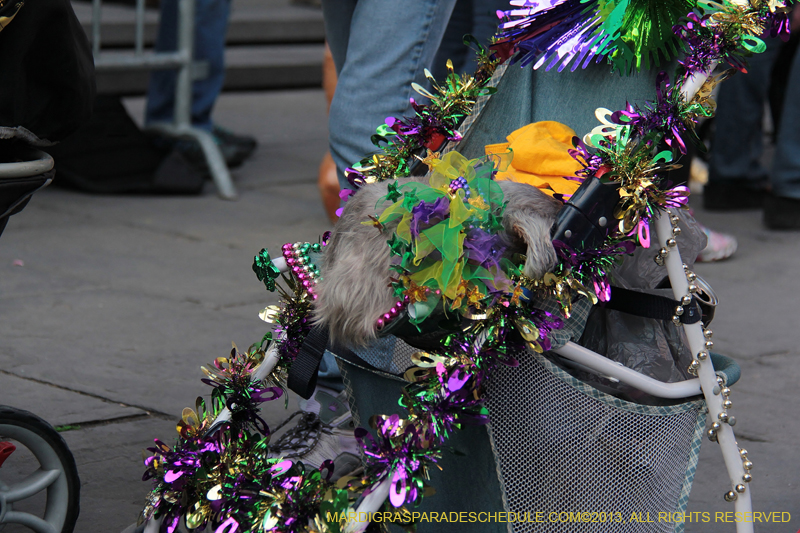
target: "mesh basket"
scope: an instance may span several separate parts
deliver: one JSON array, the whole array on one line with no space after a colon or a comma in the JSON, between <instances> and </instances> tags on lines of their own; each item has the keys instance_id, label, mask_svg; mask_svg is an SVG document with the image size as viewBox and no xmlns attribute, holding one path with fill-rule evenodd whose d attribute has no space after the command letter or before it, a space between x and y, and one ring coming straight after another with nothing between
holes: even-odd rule
<instances>
[{"instance_id":1,"label":"mesh basket","mask_svg":"<svg viewBox=\"0 0 800 533\"><path fill-rule=\"evenodd\" d=\"M490 434L497 459L507 511L521 514L522 520L509 524L509 532L681 532L684 524L668 521L662 513L684 512L694 474L705 422L705 404L700 399L669 406L647 406L626 402L599 391L574 378L538 354L520 354L518 367L496 369L489 386L487 403L491 419Z\"/></svg>"}]
</instances>

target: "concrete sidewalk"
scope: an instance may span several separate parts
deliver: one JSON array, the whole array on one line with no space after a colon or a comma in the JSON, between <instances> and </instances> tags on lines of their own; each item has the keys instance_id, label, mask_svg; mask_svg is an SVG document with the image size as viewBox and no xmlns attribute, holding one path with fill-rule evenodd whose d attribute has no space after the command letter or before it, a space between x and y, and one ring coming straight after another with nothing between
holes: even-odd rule
<instances>
[{"instance_id":1,"label":"concrete sidewalk","mask_svg":"<svg viewBox=\"0 0 800 533\"><path fill-rule=\"evenodd\" d=\"M24 212L11 218L0 245L0 402L32 411L54 424L81 427L63 433L77 460L83 486L78 533L117 533L135 521L151 484L142 482L142 451L157 437L168 442L174 441L175 425L184 406L194 406L196 396L210 394L199 367L229 353L232 341L244 348L261 339L269 327L257 317L260 310L277 299L262 286L251 269L253 257L263 246L275 251L286 241L316 240L329 226L316 191L317 166L327 146L325 102L322 90L222 95L215 112L220 123L239 132L256 134L260 146L250 161L232 173L241 196L237 203L220 200L209 182L206 195L195 197L94 196L50 188L38 193ZM286 416L282 401L264 415L271 427ZM142 100L127 102L135 117L141 117Z\"/></svg>"},{"instance_id":2,"label":"concrete sidewalk","mask_svg":"<svg viewBox=\"0 0 800 533\"><path fill-rule=\"evenodd\" d=\"M119 532L135 520L150 486L142 480L141 452L156 437L170 443L181 410L210 389L201 383L199 367L229 353L231 340L244 348L264 335L267 326L257 318L258 311L274 300L251 272L252 255L265 246L273 250L288 241L313 241L329 227L315 185L317 166L327 144L325 104L321 89L285 92L224 94L215 113L221 125L257 135L260 145L252 160L232 173L241 196L237 203L218 200L211 186L201 197L91 196L51 188L38 194L22 214L12 217L0 244L0 402L31 410L54 424L78 426L63 433L77 460L83 485L78 533ZM736 234L741 248L732 261L699 266L696 271L713 285L721 301L713 326L716 349L738 359L744 375L732 394L737 436L755 464L752 487L756 510L791 512L791 523L757 525L756 532L793 532L800 528L800 472L795 451L800 431L794 423L799 399L800 313L796 268L800 261L800 234L764 231L757 212L714 215L697 210L697 218L714 228ZM721 496L729 489L717 445L705 441L689 510L711 512L711 523L687 524L688 533L734 531L734 524L714 521L714 513L734 510ZM281 406L270 406L265 417L271 425L286 415ZM134 100L128 106L139 114L142 101Z\"/></svg>"}]
</instances>

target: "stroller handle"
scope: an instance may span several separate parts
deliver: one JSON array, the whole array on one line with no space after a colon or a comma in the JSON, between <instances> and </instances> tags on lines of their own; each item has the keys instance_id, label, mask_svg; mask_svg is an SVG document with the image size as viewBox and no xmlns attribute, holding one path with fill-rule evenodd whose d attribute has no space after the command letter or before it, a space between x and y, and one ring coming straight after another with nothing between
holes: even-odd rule
<instances>
[{"instance_id":1,"label":"stroller handle","mask_svg":"<svg viewBox=\"0 0 800 533\"><path fill-rule=\"evenodd\" d=\"M738 445L730 423L721 423L716 435L729 476L731 490L726 495L733 495L732 499L726 499L734 502L735 512L752 513L752 506L750 488L741 481L747 482ZM698 379L701 383L711 422L723 419L721 415L726 412L722 395L718 393L717 376L713 362L710 358L697 368ZM682 260L676 247L665 257L665 263L671 284L674 296L679 299L686 294L690 294L689 285ZM683 325L689 346L694 355L711 349L714 343L708 343L700 323ZM661 246L668 247L668 240L672 236L669 212L660 214L655 222L659 242ZM753 533L753 523L746 521L736 523L737 533Z\"/></svg>"},{"instance_id":2,"label":"stroller handle","mask_svg":"<svg viewBox=\"0 0 800 533\"><path fill-rule=\"evenodd\" d=\"M33 176L47 172L53 169L54 165L54 160L50 155L37 149L32 148L23 155L30 156L30 158L24 161L0 163L0 179L9 178L20 178Z\"/></svg>"},{"instance_id":3,"label":"stroller handle","mask_svg":"<svg viewBox=\"0 0 800 533\"><path fill-rule=\"evenodd\" d=\"M672 383L667 383L659 381L613 361L571 341L554 351L565 358L583 365L594 371L613 378L644 392L656 397L674 399L688 398L702 393L700 380L696 378Z\"/></svg>"}]
</instances>

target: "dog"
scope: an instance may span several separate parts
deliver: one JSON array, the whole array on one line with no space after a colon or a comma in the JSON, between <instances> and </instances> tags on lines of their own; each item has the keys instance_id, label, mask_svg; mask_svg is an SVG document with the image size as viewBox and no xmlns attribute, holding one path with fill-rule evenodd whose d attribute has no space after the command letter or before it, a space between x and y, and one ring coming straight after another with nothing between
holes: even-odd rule
<instances>
[{"instance_id":1,"label":"dog","mask_svg":"<svg viewBox=\"0 0 800 533\"><path fill-rule=\"evenodd\" d=\"M352 348L365 347L377 338L376 319L390 309L397 300L391 289L391 252L387 242L391 238L399 220L377 227L361 224L379 214L393 203L388 201L378 204L387 194L388 181L365 185L350 198L334 228L326 246L321 269L322 279L317 286L317 297L313 318L317 325L328 328L331 341ZM505 231L501 235L507 257L519 252L526 255L523 274L534 279L540 278L555 266L557 257L551 241L550 230L562 203L528 184L509 181L496 181L503 191L506 204L502 222ZM427 184L427 177L412 177L400 181L413 180Z\"/></svg>"}]
</instances>

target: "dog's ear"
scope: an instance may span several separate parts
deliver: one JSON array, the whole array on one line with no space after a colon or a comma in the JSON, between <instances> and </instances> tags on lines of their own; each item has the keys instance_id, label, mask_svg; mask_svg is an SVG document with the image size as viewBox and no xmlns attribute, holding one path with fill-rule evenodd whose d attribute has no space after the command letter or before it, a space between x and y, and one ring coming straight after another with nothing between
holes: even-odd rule
<instances>
[{"instance_id":1,"label":"dog's ear","mask_svg":"<svg viewBox=\"0 0 800 533\"><path fill-rule=\"evenodd\" d=\"M554 267L558 259L552 244L550 231L556 216L562 205L559 201L541 192L537 188L527 184L505 181L498 181L507 202L503 219L503 224L507 232L523 240L527 248L527 259L523 270L525 275L532 278L540 278Z\"/></svg>"},{"instance_id":2,"label":"dog's ear","mask_svg":"<svg viewBox=\"0 0 800 533\"><path fill-rule=\"evenodd\" d=\"M370 221L370 215L375 216L391 204L376 205L387 192L387 182L363 186L346 204L341 217L336 224L326 247L321 271L322 279L317 286L317 299L315 303L314 319L317 324L328 327L331 340L350 347L366 346L376 338L376 321L396 303L390 285L391 250L387 244L397 223L380 228L376 225L365 225L361 223Z\"/></svg>"}]
</instances>

